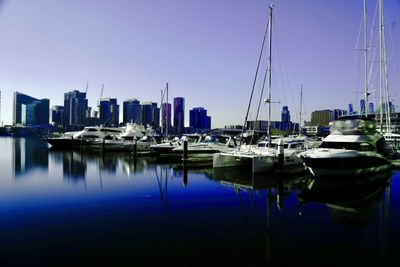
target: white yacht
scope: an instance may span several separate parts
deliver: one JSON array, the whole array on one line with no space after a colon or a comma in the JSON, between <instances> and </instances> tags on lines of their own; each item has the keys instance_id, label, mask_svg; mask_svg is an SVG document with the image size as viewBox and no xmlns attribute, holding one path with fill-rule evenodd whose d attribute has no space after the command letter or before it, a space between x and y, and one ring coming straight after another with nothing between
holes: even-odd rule
<instances>
[{"instance_id":1,"label":"white yacht","mask_svg":"<svg viewBox=\"0 0 400 267\"><path fill-rule=\"evenodd\" d=\"M173 149L177 148L183 145L183 139L184 139L188 140L189 144L193 144L196 143L201 142L203 136L199 134L187 134L189 135L185 135L180 138L176 137L172 140L167 140L159 144L155 144L150 146L151 149L155 151L160 155L176 155L173 151Z\"/></svg>"},{"instance_id":2,"label":"white yacht","mask_svg":"<svg viewBox=\"0 0 400 267\"><path fill-rule=\"evenodd\" d=\"M298 139L292 139L280 138L278 139L274 139L270 141L266 140L261 141L255 146L246 147L245 150L241 147L232 151L213 154L213 168L237 167L242 166L251 168L253 173L257 173L268 172L278 168L278 144L282 142L284 159L283 164L283 169L287 170L296 168L301 170L302 164L302 160L297 156L305 150L304 140Z\"/></svg>"},{"instance_id":3,"label":"white yacht","mask_svg":"<svg viewBox=\"0 0 400 267\"><path fill-rule=\"evenodd\" d=\"M331 128L331 133L324 139L319 147L305 152L301 154L304 164L314 176L339 177L361 175L377 173L384 171L390 170L393 166L387 158L391 154L387 147L383 136L376 131L374 121L359 117L345 117L333 122Z\"/></svg>"},{"instance_id":4,"label":"white yacht","mask_svg":"<svg viewBox=\"0 0 400 267\"><path fill-rule=\"evenodd\" d=\"M118 128L98 126L94 126L90 127L85 127L82 131L68 132L59 137L50 137L45 139L53 148L66 149L70 149L76 147L85 146L90 145L91 142L97 139L101 139L107 136L118 136L125 130L122 128Z\"/></svg>"},{"instance_id":5,"label":"white yacht","mask_svg":"<svg viewBox=\"0 0 400 267\"><path fill-rule=\"evenodd\" d=\"M233 137L224 135L218 135L216 136L207 136L203 141L194 143L188 145L188 158L190 159L202 161L212 161L214 153L225 152L229 151L233 149L237 146L236 141ZM183 155L184 149L182 145L173 149L173 152L177 154Z\"/></svg>"},{"instance_id":6,"label":"white yacht","mask_svg":"<svg viewBox=\"0 0 400 267\"><path fill-rule=\"evenodd\" d=\"M139 139L145 136L147 132L143 125L132 124L128 123L125 127L113 127L95 126L85 127L82 131L68 132L64 133L61 137L51 137L44 139L55 148L66 149L70 149L76 147L92 147L96 148L101 143L103 139L109 144L110 148L120 146L123 144L117 144L122 140L128 140Z\"/></svg>"}]
</instances>

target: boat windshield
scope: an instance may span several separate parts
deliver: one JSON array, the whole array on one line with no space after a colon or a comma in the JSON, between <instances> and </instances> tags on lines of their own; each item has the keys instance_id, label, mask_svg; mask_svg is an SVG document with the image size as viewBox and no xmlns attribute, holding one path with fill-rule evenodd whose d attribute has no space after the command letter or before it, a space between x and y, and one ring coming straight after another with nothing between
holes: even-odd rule
<instances>
[{"instance_id":1,"label":"boat windshield","mask_svg":"<svg viewBox=\"0 0 400 267\"><path fill-rule=\"evenodd\" d=\"M224 144L228 141L229 137L221 136L207 136L203 142L204 143L220 143Z\"/></svg>"},{"instance_id":2,"label":"boat windshield","mask_svg":"<svg viewBox=\"0 0 400 267\"><path fill-rule=\"evenodd\" d=\"M373 145L369 143L363 142L362 143L356 142L322 142L320 146L318 147L322 148L341 149L351 150L364 151L373 151L375 150Z\"/></svg>"},{"instance_id":3,"label":"boat windshield","mask_svg":"<svg viewBox=\"0 0 400 267\"><path fill-rule=\"evenodd\" d=\"M376 131L374 121L369 120L357 119L349 119L345 120L337 120L332 122L332 125L330 129L331 134L340 134L344 135L349 134L360 134L365 135L374 134Z\"/></svg>"}]
</instances>

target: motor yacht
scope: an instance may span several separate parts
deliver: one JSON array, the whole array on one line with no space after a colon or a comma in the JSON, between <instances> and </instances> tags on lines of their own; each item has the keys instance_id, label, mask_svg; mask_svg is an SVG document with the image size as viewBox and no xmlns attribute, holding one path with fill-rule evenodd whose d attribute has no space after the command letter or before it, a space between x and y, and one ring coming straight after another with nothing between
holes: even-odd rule
<instances>
[{"instance_id":1,"label":"motor yacht","mask_svg":"<svg viewBox=\"0 0 400 267\"><path fill-rule=\"evenodd\" d=\"M374 121L369 119L359 117L355 118L351 117L344 117L333 122L330 130L330 134L324 139L319 147L305 152L300 155L311 174L315 176L334 177L344 177L378 173L384 171L390 170L393 166L387 158L392 154L386 145L383 136L376 131Z\"/></svg>"},{"instance_id":2,"label":"motor yacht","mask_svg":"<svg viewBox=\"0 0 400 267\"><path fill-rule=\"evenodd\" d=\"M162 156L169 155L178 155L172 150L179 147L183 145L183 140L186 139L189 143L190 144L201 142L203 136L199 134L189 134L181 137L182 138L175 137L171 140L166 140L163 142L159 144L155 144L150 146L151 149L155 151L160 155Z\"/></svg>"},{"instance_id":3,"label":"motor yacht","mask_svg":"<svg viewBox=\"0 0 400 267\"><path fill-rule=\"evenodd\" d=\"M233 137L225 135L217 135L213 136L206 136L203 141L194 143L188 145L187 154L188 152L188 158L201 161L212 161L214 153L225 152L229 151L235 148L237 145L236 141ZM184 149L183 145L173 149L174 154L183 155Z\"/></svg>"}]
</instances>

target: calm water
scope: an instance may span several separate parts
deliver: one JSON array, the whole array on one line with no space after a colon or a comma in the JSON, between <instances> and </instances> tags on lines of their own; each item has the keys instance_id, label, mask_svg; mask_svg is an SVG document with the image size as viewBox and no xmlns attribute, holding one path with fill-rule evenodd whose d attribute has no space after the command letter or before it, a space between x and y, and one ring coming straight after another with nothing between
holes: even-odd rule
<instances>
[{"instance_id":1,"label":"calm water","mask_svg":"<svg viewBox=\"0 0 400 267\"><path fill-rule=\"evenodd\" d=\"M311 190L306 189L307 176L290 177L250 176L246 170L235 170L215 172L211 169L189 169L186 174L178 164L160 163L154 158L140 158L135 161L130 155L52 151L43 140L0 138L0 164L1 168L0 189L0 266L67 265L149 266L156 265L193 266L289 266L297 264L312 266L400 266L397 255L400 244L400 215L399 176L396 172L371 178L371 182L354 185L335 182L315 182Z\"/></svg>"}]
</instances>

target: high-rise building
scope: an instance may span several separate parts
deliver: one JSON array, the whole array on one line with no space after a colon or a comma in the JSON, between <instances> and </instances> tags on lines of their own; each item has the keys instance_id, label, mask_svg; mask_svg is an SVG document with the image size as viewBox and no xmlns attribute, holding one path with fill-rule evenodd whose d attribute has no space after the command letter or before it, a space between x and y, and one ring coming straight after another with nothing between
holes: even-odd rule
<instances>
[{"instance_id":1,"label":"high-rise building","mask_svg":"<svg viewBox=\"0 0 400 267\"><path fill-rule=\"evenodd\" d=\"M111 98L107 97L109 98L102 98L100 101L100 123L106 126L118 126L119 124L119 106L117 103L117 99L115 98Z\"/></svg>"},{"instance_id":2,"label":"high-rise building","mask_svg":"<svg viewBox=\"0 0 400 267\"><path fill-rule=\"evenodd\" d=\"M361 116L363 114L365 114L366 108L366 104L365 99L361 99L360 102L360 112Z\"/></svg>"},{"instance_id":3,"label":"high-rise building","mask_svg":"<svg viewBox=\"0 0 400 267\"><path fill-rule=\"evenodd\" d=\"M207 116L207 110L202 107L196 107L198 108L194 108L189 112L190 122L190 126L191 128L200 129L211 129L211 117L209 116Z\"/></svg>"},{"instance_id":4,"label":"high-rise building","mask_svg":"<svg viewBox=\"0 0 400 267\"><path fill-rule=\"evenodd\" d=\"M166 128L167 124L170 130L171 127L171 104L169 103L163 103L162 106L161 125L165 130Z\"/></svg>"},{"instance_id":5,"label":"high-rise building","mask_svg":"<svg viewBox=\"0 0 400 267\"><path fill-rule=\"evenodd\" d=\"M55 105L57 106L53 106L51 110L51 122L52 122L54 126L59 126L64 125L64 106L59 106Z\"/></svg>"},{"instance_id":6,"label":"high-rise building","mask_svg":"<svg viewBox=\"0 0 400 267\"><path fill-rule=\"evenodd\" d=\"M88 101L86 98L86 93L79 92L78 90L74 90L64 94L64 113L65 125L78 126L82 126L86 125L86 118L88 105Z\"/></svg>"},{"instance_id":7,"label":"high-rise building","mask_svg":"<svg viewBox=\"0 0 400 267\"><path fill-rule=\"evenodd\" d=\"M332 110L322 110L318 111L315 111L311 113L311 125L314 126L328 126L329 124L333 119L334 115Z\"/></svg>"},{"instance_id":8,"label":"high-rise building","mask_svg":"<svg viewBox=\"0 0 400 267\"><path fill-rule=\"evenodd\" d=\"M160 110L157 106L157 103L151 102L143 102L141 106L142 115L141 116L142 120L141 123L145 126L149 125L155 128L159 127L160 123Z\"/></svg>"},{"instance_id":9,"label":"high-rise building","mask_svg":"<svg viewBox=\"0 0 400 267\"><path fill-rule=\"evenodd\" d=\"M174 127L176 128L177 134L181 134L183 133L184 125L184 117L185 103L185 99L182 97L175 97L173 101L174 101Z\"/></svg>"},{"instance_id":10,"label":"high-rise building","mask_svg":"<svg viewBox=\"0 0 400 267\"><path fill-rule=\"evenodd\" d=\"M351 103L349 104L348 105L348 114L351 115L354 113L353 106L353 104Z\"/></svg>"},{"instance_id":11,"label":"high-rise building","mask_svg":"<svg viewBox=\"0 0 400 267\"><path fill-rule=\"evenodd\" d=\"M290 111L288 110L288 106L283 106L283 108L281 114L281 122L290 122Z\"/></svg>"},{"instance_id":12,"label":"high-rise building","mask_svg":"<svg viewBox=\"0 0 400 267\"><path fill-rule=\"evenodd\" d=\"M370 102L369 105L369 113L374 113L375 112L374 109L374 103Z\"/></svg>"},{"instance_id":13,"label":"high-rise building","mask_svg":"<svg viewBox=\"0 0 400 267\"><path fill-rule=\"evenodd\" d=\"M127 123L130 122L140 124L141 122L141 108L140 101L136 99L128 99L123 102L123 123Z\"/></svg>"},{"instance_id":14,"label":"high-rise building","mask_svg":"<svg viewBox=\"0 0 400 267\"><path fill-rule=\"evenodd\" d=\"M345 110L338 109L334 109L333 112L333 120L337 120L340 116L343 116L347 114L347 111Z\"/></svg>"},{"instance_id":15,"label":"high-rise building","mask_svg":"<svg viewBox=\"0 0 400 267\"><path fill-rule=\"evenodd\" d=\"M49 99L42 99L40 100L27 95L23 94L19 92L14 92L14 105L13 124L33 125L48 124L49 122Z\"/></svg>"}]
</instances>

